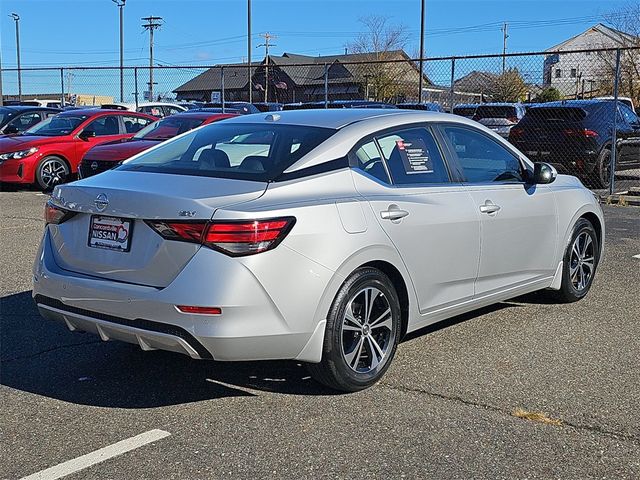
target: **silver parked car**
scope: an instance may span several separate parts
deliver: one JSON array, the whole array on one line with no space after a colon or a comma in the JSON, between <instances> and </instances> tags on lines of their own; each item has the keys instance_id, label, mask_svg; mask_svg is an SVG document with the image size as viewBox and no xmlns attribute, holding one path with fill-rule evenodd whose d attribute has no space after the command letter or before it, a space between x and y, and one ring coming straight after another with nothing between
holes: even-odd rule
<instances>
[{"instance_id":1,"label":"silver parked car","mask_svg":"<svg viewBox=\"0 0 640 480\"><path fill-rule=\"evenodd\" d=\"M459 116L431 112L360 109L290 111L239 117L193 130L137 155L112 171L55 188L46 210L47 225L34 268L34 297L42 316L63 322L70 328L136 344L144 350L162 349L183 353L197 359L236 360L293 359L307 363L314 378L331 387L351 392L374 384L386 371L403 336L426 325L528 292L549 288L561 301L575 301L587 295L603 252L604 226L602 212L596 199L575 177L560 175L547 163L533 164L504 139L477 123Z\"/></svg>"}]
</instances>

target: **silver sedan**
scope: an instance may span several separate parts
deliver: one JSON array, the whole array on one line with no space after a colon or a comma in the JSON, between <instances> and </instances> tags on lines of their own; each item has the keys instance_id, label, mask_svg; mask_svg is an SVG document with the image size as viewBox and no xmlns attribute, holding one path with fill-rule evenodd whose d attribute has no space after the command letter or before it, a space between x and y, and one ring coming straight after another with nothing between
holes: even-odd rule
<instances>
[{"instance_id":1,"label":"silver sedan","mask_svg":"<svg viewBox=\"0 0 640 480\"><path fill-rule=\"evenodd\" d=\"M193 130L138 155L111 171L56 188L45 210L47 224L34 268L34 298L43 317L64 322L69 329L94 333L104 340L120 340L137 344L144 350L160 349L183 353L197 359L238 360L293 359L307 363L314 378L333 388L351 392L371 386L385 373L403 336L435 322L535 290L546 289L560 301L576 301L587 295L603 252L604 220L597 199L575 177L560 175L548 164L534 164L502 138L477 123L458 116L420 111L338 109L293 111L239 117Z\"/></svg>"}]
</instances>

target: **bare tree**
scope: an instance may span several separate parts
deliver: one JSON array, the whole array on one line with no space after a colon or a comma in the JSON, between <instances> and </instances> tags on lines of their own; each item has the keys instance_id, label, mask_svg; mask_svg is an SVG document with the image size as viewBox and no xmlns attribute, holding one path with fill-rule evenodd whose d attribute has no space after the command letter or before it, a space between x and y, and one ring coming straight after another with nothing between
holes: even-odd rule
<instances>
[{"instance_id":1,"label":"bare tree","mask_svg":"<svg viewBox=\"0 0 640 480\"><path fill-rule=\"evenodd\" d=\"M632 98L636 105L640 104L640 2L636 1L628 4L623 8L616 10L605 16L607 23L620 32L618 39L620 46L624 48L630 48L634 50L625 50L621 52L619 95ZM602 76L604 80L599 88L602 94L611 94L613 91L616 57L614 52L603 52L599 55L602 62Z\"/></svg>"},{"instance_id":2,"label":"bare tree","mask_svg":"<svg viewBox=\"0 0 640 480\"><path fill-rule=\"evenodd\" d=\"M365 55L361 60L373 62L360 67L360 80L366 97L381 101L387 101L404 96L416 88L409 86L413 83L417 84L419 74L415 66L410 62L391 62L395 60L405 58L402 53L410 38L405 25L391 25L386 17L374 15L370 15L359 19L364 29L347 47L350 53Z\"/></svg>"}]
</instances>

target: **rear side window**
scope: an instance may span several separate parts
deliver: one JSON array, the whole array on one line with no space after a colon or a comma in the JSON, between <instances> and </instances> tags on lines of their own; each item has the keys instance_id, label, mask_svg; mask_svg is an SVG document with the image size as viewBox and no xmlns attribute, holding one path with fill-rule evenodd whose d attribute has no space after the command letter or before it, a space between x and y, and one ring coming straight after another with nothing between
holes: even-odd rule
<instances>
[{"instance_id":1,"label":"rear side window","mask_svg":"<svg viewBox=\"0 0 640 480\"><path fill-rule=\"evenodd\" d=\"M450 180L441 154L437 144L431 132L425 128L413 128L402 130L376 138L388 166L393 182L400 185L445 183Z\"/></svg>"},{"instance_id":2,"label":"rear side window","mask_svg":"<svg viewBox=\"0 0 640 480\"><path fill-rule=\"evenodd\" d=\"M373 140L358 148L355 153L358 163L357 168L385 183L389 184L390 180L385 167L384 162L380 155L380 151Z\"/></svg>"},{"instance_id":3,"label":"rear side window","mask_svg":"<svg viewBox=\"0 0 640 480\"><path fill-rule=\"evenodd\" d=\"M260 124L232 124L216 123L188 133L181 137L168 141L152 151L144 153L133 160L122 165L118 169L151 172L238 179L256 181L272 181L281 175L283 171L326 140L335 133L334 129L304 126Z\"/></svg>"},{"instance_id":4,"label":"rear side window","mask_svg":"<svg viewBox=\"0 0 640 480\"><path fill-rule=\"evenodd\" d=\"M450 142L454 150L467 182L474 183L501 182L523 182L523 171L519 159L506 148L479 131L466 127L444 126L443 130L446 137Z\"/></svg>"},{"instance_id":5,"label":"rear side window","mask_svg":"<svg viewBox=\"0 0 640 480\"><path fill-rule=\"evenodd\" d=\"M126 133L136 133L151 123L152 123L152 120L142 117L132 116L126 115L122 117L123 119Z\"/></svg>"}]
</instances>

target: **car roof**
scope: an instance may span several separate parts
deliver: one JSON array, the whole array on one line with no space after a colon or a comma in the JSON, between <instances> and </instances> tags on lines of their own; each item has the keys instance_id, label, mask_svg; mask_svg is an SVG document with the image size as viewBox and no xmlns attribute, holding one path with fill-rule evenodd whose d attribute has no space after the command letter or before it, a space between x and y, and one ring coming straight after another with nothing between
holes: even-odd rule
<instances>
[{"instance_id":1,"label":"car roof","mask_svg":"<svg viewBox=\"0 0 640 480\"><path fill-rule=\"evenodd\" d=\"M143 116L148 117L148 115L133 111L113 109L106 109L87 108L83 109L79 109L63 111L58 116L75 116L79 115L94 116L105 114L134 115L139 115Z\"/></svg>"},{"instance_id":2,"label":"car roof","mask_svg":"<svg viewBox=\"0 0 640 480\"><path fill-rule=\"evenodd\" d=\"M214 118L219 116L234 115L237 113L233 112L224 112L226 113L218 112L214 112L198 110L191 110L189 111L181 112L164 118L166 119L175 118L186 118L201 119L205 120L210 118Z\"/></svg>"},{"instance_id":3,"label":"car roof","mask_svg":"<svg viewBox=\"0 0 640 480\"><path fill-rule=\"evenodd\" d=\"M482 104L476 103L466 103L464 104L457 104L452 108L476 108Z\"/></svg>"},{"instance_id":4,"label":"car roof","mask_svg":"<svg viewBox=\"0 0 640 480\"><path fill-rule=\"evenodd\" d=\"M38 106L32 105L4 105L0 108L9 109L17 112L24 111L53 111L58 112L62 109L51 107Z\"/></svg>"},{"instance_id":5,"label":"car roof","mask_svg":"<svg viewBox=\"0 0 640 480\"><path fill-rule=\"evenodd\" d=\"M580 107L587 106L600 105L604 103L613 103L613 99L586 99L582 100L567 100L548 102L539 104L531 108L562 107Z\"/></svg>"},{"instance_id":6,"label":"car roof","mask_svg":"<svg viewBox=\"0 0 640 480\"><path fill-rule=\"evenodd\" d=\"M506 106L510 106L508 107L515 106L519 106L523 105L521 103L501 102L495 102L491 103L486 103L478 104L478 108L488 106L486 107Z\"/></svg>"}]
</instances>

